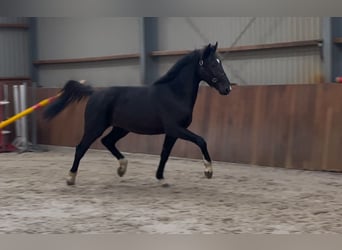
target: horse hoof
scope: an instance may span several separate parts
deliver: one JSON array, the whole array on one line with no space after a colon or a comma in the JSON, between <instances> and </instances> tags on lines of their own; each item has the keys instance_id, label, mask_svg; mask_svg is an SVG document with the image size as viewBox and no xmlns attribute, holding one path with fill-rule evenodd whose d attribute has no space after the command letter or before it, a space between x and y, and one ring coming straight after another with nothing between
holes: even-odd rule
<instances>
[{"instance_id":1,"label":"horse hoof","mask_svg":"<svg viewBox=\"0 0 342 250\"><path fill-rule=\"evenodd\" d=\"M69 185L75 185L75 182L77 173L75 173L69 172L69 176L67 180L66 181L67 185L71 186Z\"/></svg>"},{"instance_id":2,"label":"horse hoof","mask_svg":"<svg viewBox=\"0 0 342 250\"><path fill-rule=\"evenodd\" d=\"M126 172L126 168L122 167L120 167L117 169L117 173L119 177L123 177Z\"/></svg>"},{"instance_id":3,"label":"horse hoof","mask_svg":"<svg viewBox=\"0 0 342 250\"><path fill-rule=\"evenodd\" d=\"M213 175L213 172L205 171L204 170L204 175L209 179L211 179Z\"/></svg>"},{"instance_id":4,"label":"horse hoof","mask_svg":"<svg viewBox=\"0 0 342 250\"><path fill-rule=\"evenodd\" d=\"M168 183L163 179L162 179L158 181L160 182L158 183L162 186L161 187L167 188L165 187L170 187L170 184Z\"/></svg>"},{"instance_id":5,"label":"horse hoof","mask_svg":"<svg viewBox=\"0 0 342 250\"><path fill-rule=\"evenodd\" d=\"M119 177L123 177L126 172L128 163L127 159L123 158L119 160L119 163L120 165L117 170L117 173Z\"/></svg>"},{"instance_id":6,"label":"horse hoof","mask_svg":"<svg viewBox=\"0 0 342 250\"><path fill-rule=\"evenodd\" d=\"M67 185L70 186L75 185L75 181L71 180L66 180Z\"/></svg>"},{"instance_id":7,"label":"horse hoof","mask_svg":"<svg viewBox=\"0 0 342 250\"><path fill-rule=\"evenodd\" d=\"M165 188L170 187L170 184L166 183L163 183L161 186Z\"/></svg>"}]
</instances>

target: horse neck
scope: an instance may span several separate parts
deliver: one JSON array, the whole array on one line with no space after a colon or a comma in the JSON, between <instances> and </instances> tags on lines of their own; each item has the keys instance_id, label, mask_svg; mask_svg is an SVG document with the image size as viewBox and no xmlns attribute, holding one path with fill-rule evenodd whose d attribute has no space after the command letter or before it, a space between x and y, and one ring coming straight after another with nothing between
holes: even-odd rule
<instances>
[{"instance_id":1,"label":"horse neck","mask_svg":"<svg viewBox=\"0 0 342 250\"><path fill-rule=\"evenodd\" d=\"M194 105L197 97L199 86L200 80L198 76L196 68L197 64L198 63L189 63L183 67L173 83L171 84L170 85L171 89L177 97L189 105L190 105L192 109Z\"/></svg>"}]
</instances>

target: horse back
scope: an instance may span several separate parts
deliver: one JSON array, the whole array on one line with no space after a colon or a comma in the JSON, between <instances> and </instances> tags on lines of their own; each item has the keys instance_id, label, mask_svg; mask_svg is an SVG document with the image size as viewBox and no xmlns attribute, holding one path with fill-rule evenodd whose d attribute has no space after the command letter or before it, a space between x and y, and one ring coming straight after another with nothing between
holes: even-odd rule
<instances>
[{"instance_id":1,"label":"horse back","mask_svg":"<svg viewBox=\"0 0 342 250\"><path fill-rule=\"evenodd\" d=\"M104 103L108 106L107 111L107 116L109 116L111 125L120 127L132 132L146 134L156 134L163 133L163 128L162 123L158 114L158 101L149 87L113 87L103 93Z\"/></svg>"}]
</instances>

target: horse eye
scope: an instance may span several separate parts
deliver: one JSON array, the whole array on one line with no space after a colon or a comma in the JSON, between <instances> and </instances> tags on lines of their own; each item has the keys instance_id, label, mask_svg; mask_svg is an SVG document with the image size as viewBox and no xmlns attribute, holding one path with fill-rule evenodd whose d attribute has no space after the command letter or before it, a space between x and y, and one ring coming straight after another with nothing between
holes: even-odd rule
<instances>
[{"instance_id":1,"label":"horse eye","mask_svg":"<svg viewBox=\"0 0 342 250\"><path fill-rule=\"evenodd\" d=\"M217 58L216 61L219 63L221 63L220 59Z\"/></svg>"}]
</instances>

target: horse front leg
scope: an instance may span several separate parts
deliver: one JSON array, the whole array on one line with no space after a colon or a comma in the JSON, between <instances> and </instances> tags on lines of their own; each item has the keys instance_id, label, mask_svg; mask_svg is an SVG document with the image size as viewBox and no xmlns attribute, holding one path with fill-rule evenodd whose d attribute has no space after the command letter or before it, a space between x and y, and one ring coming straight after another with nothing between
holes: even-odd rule
<instances>
[{"instance_id":1,"label":"horse front leg","mask_svg":"<svg viewBox=\"0 0 342 250\"><path fill-rule=\"evenodd\" d=\"M209 179L212 178L213 174L213 170L210 156L207 148L207 144L205 140L200 136L196 134L185 128L179 127L169 127L167 130L167 135L185 140L192 142L197 145L200 149L202 153L204 162L205 169L204 172L205 176Z\"/></svg>"},{"instance_id":2,"label":"horse front leg","mask_svg":"<svg viewBox=\"0 0 342 250\"><path fill-rule=\"evenodd\" d=\"M165 166L170 154L173 147L177 139L176 137L173 137L166 135L164 140L163 147L159 164L156 174L156 178L159 180L165 179L164 178L164 170Z\"/></svg>"}]
</instances>

